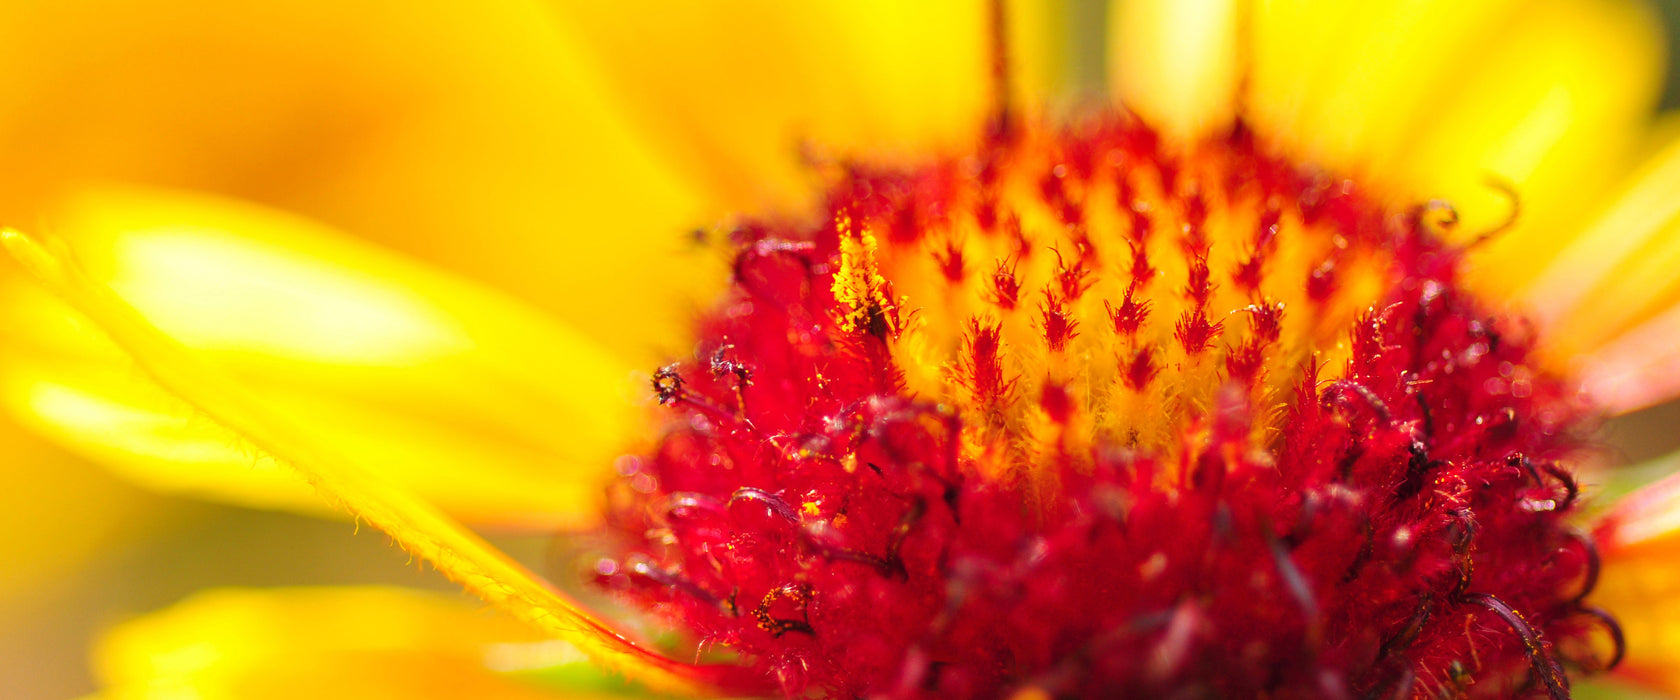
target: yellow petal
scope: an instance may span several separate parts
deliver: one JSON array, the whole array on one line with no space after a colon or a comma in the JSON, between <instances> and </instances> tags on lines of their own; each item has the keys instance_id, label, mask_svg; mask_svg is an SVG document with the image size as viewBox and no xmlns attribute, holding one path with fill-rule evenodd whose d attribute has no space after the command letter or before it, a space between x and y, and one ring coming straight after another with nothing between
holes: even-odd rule
<instances>
[{"instance_id":1,"label":"yellow petal","mask_svg":"<svg viewBox=\"0 0 1680 700\"><path fill-rule=\"evenodd\" d=\"M526 625L450 596L395 588L369 587L260 590L225 589L202 592L168 609L122 624L110 632L95 649L95 671L106 690L99 696L113 700L152 698L245 699L342 698L556 698L506 673L546 661L550 665L584 657L566 642L545 641ZM565 690L564 697L612 697L610 679L596 678Z\"/></svg>"},{"instance_id":2,"label":"yellow petal","mask_svg":"<svg viewBox=\"0 0 1680 700\"><path fill-rule=\"evenodd\" d=\"M628 371L588 341L519 304L439 272L335 235L318 225L259 208L200 196L126 190L87 192L54 217L55 228L72 243L86 269L173 338L210 356L269 406L338 451L383 468L387 475L458 516L472 521L548 528L593 522L602 481L638 423ZM129 362L96 331L62 312L59 302L25 283L5 286L0 372L6 403L36 426L154 486L269 507L320 508L320 502L288 470L273 464L256 464L244 446L132 372Z\"/></svg>"},{"instance_id":3,"label":"yellow petal","mask_svg":"<svg viewBox=\"0 0 1680 700\"><path fill-rule=\"evenodd\" d=\"M729 208L750 211L809 200L811 178L799 155L807 143L823 155L866 148L877 154L926 153L928 148L960 145L977 133L992 102L987 3L968 0L901 2L894 0L731 0L701 3L637 2L562 2L561 15L599 59L597 65L648 134L699 180L715 184ZM1047 60L1055 44L1029 30L1048 26L1054 3L1009 2L1011 64L1022 97L1035 104L1059 73Z\"/></svg>"},{"instance_id":4,"label":"yellow petal","mask_svg":"<svg viewBox=\"0 0 1680 700\"><path fill-rule=\"evenodd\" d=\"M1444 78L1463 73L1467 54L1485 50L1504 36L1503 24L1520 4L1512 1L1462 2L1440 0L1337 3L1312 0L1273 0L1256 5L1251 22L1253 59L1250 67L1249 108L1258 126L1308 158L1339 169L1367 169L1392 152L1419 116L1439 114L1442 93L1455 83Z\"/></svg>"},{"instance_id":5,"label":"yellow petal","mask_svg":"<svg viewBox=\"0 0 1680 700\"><path fill-rule=\"evenodd\" d=\"M1629 298L1606 297L1628 268L1640 265L1643 256L1663 244L1670 227L1680 221L1680 201L1671 195L1680 187L1680 139L1665 143L1641 168L1631 175L1603 213L1564 250L1563 254L1538 277L1527 295L1533 306L1541 311L1536 318L1549 326L1570 328L1577 333L1598 326L1593 338L1577 343L1579 347L1591 347L1604 338L1608 329L1621 327L1645 309L1601 308L1603 302L1642 304L1655 300L1656 294L1639 294ZM1611 315L1608 323L1601 317L1607 313Z\"/></svg>"},{"instance_id":6,"label":"yellow petal","mask_svg":"<svg viewBox=\"0 0 1680 700\"><path fill-rule=\"evenodd\" d=\"M1625 635L1627 655L1620 672L1672 693L1680 693L1680 474L1645 487L1627 496L1605 515L1597 533L1603 566L1598 585L1589 601L1604 608L1618 620Z\"/></svg>"},{"instance_id":7,"label":"yellow petal","mask_svg":"<svg viewBox=\"0 0 1680 700\"><path fill-rule=\"evenodd\" d=\"M1234 116L1239 78L1239 35L1238 6L1230 0L1118 0L1110 5L1109 52L1110 77L1116 98L1157 128L1182 140L1206 135L1229 125Z\"/></svg>"},{"instance_id":8,"label":"yellow petal","mask_svg":"<svg viewBox=\"0 0 1680 700\"><path fill-rule=\"evenodd\" d=\"M90 179L206 190L301 213L516 293L644 364L681 347L686 312L721 278L721 264L690 249L687 233L700 223L705 194L669 168L606 102L596 76L582 67L578 47L561 36L546 0L501 0L415 5L375 0L298 0L278 3L232 4L215 0L70 0L0 3L0 38L10 67L0 77L0 218L31 223L56 193Z\"/></svg>"},{"instance_id":9,"label":"yellow petal","mask_svg":"<svg viewBox=\"0 0 1680 700\"><path fill-rule=\"evenodd\" d=\"M14 230L0 231L0 243L24 271L86 316L131 357L139 369L172 394L243 439L260 454L298 470L323 496L341 504L362 520L382 530L412 554L426 560L479 597L548 634L573 643L599 662L658 688L693 691L705 670L670 660L632 642L558 590L544 582L425 501L339 453L334 446L275 411L224 370L203 360L153 326L108 288L93 280L58 246L48 247Z\"/></svg>"},{"instance_id":10,"label":"yellow petal","mask_svg":"<svg viewBox=\"0 0 1680 700\"><path fill-rule=\"evenodd\" d=\"M1627 413L1657 404L1680 395L1680 345L1674 341L1680 334L1680 306L1675 306L1586 354L1579 354L1575 339L1568 335L1552 334L1552 353L1559 365L1568 367L1578 378L1583 391L1601 408L1613 414Z\"/></svg>"},{"instance_id":11,"label":"yellow petal","mask_svg":"<svg viewBox=\"0 0 1680 700\"><path fill-rule=\"evenodd\" d=\"M1423 192L1453 201L1466 216L1463 227L1471 232L1491 227L1509 215L1513 202L1486 181L1490 175L1515 186L1521 210L1516 228L1499 236L1478 255L1471 276L1476 286L1508 298L1532 280L1580 230L1591 210L1632 163L1660 91L1664 44L1648 7L1620 0L1557 0L1522 4L1507 36L1477 61L1441 99L1452 108L1429 116L1430 127L1421 131L1396 169L1426 188Z\"/></svg>"},{"instance_id":12,"label":"yellow petal","mask_svg":"<svg viewBox=\"0 0 1680 700\"><path fill-rule=\"evenodd\" d=\"M1485 248L1474 283L1507 295L1557 252L1594 197L1622 167L1657 96L1662 42L1646 9L1622 0L1548 0L1544 1L1325 3L1301 0L1264 3L1255 13L1255 57L1249 103L1258 126L1308 158L1381 184L1402 201L1447 198L1459 209L1467 233L1489 229L1508 218L1513 203L1488 180L1490 176L1516 187L1522 211L1518 226Z\"/></svg>"},{"instance_id":13,"label":"yellow petal","mask_svg":"<svg viewBox=\"0 0 1680 700\"><path fill-rule=\"evenodd\" d=\"M1672 271L1680 258L1680 203L1674 195L1680 185L1680 139L1669 143L1632 177L1610 207L1536 281L1528 295L1535 307L1546 310L1539 318L1546 325L1560 356L1584 353L1608 344L1624 345L1674 327L1673 308L1680 299L1680 285ZM1647 348L1667 355L1667 348L1659 345ZM1605 348L1620 357L1626 352ZM1642 322L1651 328L1634 330Z\"/></svg>"}]
</instances>

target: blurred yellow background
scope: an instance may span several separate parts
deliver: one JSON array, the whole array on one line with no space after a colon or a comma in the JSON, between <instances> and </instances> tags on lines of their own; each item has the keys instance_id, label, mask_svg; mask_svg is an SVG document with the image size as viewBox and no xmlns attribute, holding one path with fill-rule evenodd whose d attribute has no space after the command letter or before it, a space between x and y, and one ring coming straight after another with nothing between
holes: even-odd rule
<instances>
[{"instance_id":1,"label":"blurred yellow background","mask_svg":"<svg viewBox=\"0 0 1680 700\"><path fill-rule=\"evenodd\" d=\"M570 256L624 255L606 235L562 249L530 245L566 231L594 231L616 225L681 227L718 214L703 200L652 211L626 207L604 222L567 202L619 197L627 187L670 187L652 166L632 163L581 171L570 161L578 144L547 137L555 123L569 123L589 140L631 140L646 135L564 99L591 79L572 56L547 52L540 18L522 14L512 4L423 3L428 19L403 24L405 3L273 3L261 13L200 0L3 0L0 11L0 219L26 228L62 183L89 178L204 189L297 211L499 285L594 332L628 354L656 355L655 341L614 324L629 313L619 307L579 312L556 301L590 288L607 296L642 285L645 279L598 279L575 266L563 280L553 270ZM382 533L343 522L214 505L144 492L9 424L0 425L0 559L0 697L22 700L74 697L95 690L85 663L90 640L112 622L169 605L195 590L218 586L387 583L444 590L455 588L393 548ZM1078 0L1060 17L1061 57L1069 67L1063 89L1090 91L1103 87L1104 2ZM1667 405L1619 419L1606 428L1606 439L1633 463L1652 461L1680 446L1680 406ZM496 543L543 569L544 537L497 538ZM1680 0L1662 0L1670 37L1680 22ZM1671 70L1665 106L1680 106L1680 70ZM654 265L644 275L674 274Z\"/></svg>"}]
</instances>

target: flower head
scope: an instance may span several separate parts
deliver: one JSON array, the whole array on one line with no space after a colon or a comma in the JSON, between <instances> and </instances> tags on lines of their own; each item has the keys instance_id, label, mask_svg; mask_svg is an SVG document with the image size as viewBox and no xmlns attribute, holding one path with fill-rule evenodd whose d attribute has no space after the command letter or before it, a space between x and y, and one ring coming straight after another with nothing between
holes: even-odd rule
<instances>
[{"instance_id":1,"label":"flower head","mask_svg":"<svg viewBox=\"0 0 1680 700\"><path fill-rule=\"evenodd\" d=\"M1245 128L1174 154L1137 118L1100 114L1064 127L998 134L975 153L909 170L837 166L819 226L750 221L736 228L732 291L705 319L694 356L658 371L654 390L672 410L659 445L647 456L621 458L611 514L628 551L596 566L600 582L658 610L702 640L732 649L787 693L995 696L1027 686L1059 695L1397 695L1453 688L1498 697L1529 687L1562 698L1564 667L1604 667L1592 643L1620 634L1613 620L1582 603L1597 573L1592 541L1567 525L1579 488L1564 466L1590 427L1568 384L1538 364L1531 331L1519 320L1495 314L1462 287L1462 258L1479 236L1449 238L1454 214L1442 204L1389 209L1349 182L1287 162Z\"/></svg>"},{"instance_id":2,"label":"flower head","mask_svg":"<svg viewBox=\"0 0 1680 700\"><path fill-rule=\"evenodd\" d=\"M614 540L589 567L593 581L724 656L689 656L643 642L495 551L450 516L575 527L594 523L595 482L542 474L549 457L581 464L619 450L636 416L585 399L613 394L613 360L516 305L247 208L119 201L117 217L71 227L86 259L16 231L0 239L28 274L79 310L166 392L110 395L102 354L83 351L78 323L44 322L12 375L9 404L43 427L103 452L139 454L149 469L212 472L255 451L303 474L312 485L497 607L639 679L668 689L846 695L1169 694L1308 696L1567 696L1570 673L1615 665L1623 653L1619 625L1587 599L1599 580L1598 542L1616 556L1665 540L1673 490L1652 493L1587 536L1571 528L1581 490L1572 472L1601 400L1622 408L1655 397L1617 382L1584 397L1569 374L1570 357L1648 320L1662 299L1640 299L1605 319L1587 318L1580 301L1626 292L1611 279L1537 290L1547 328L1585 328L1579 346L1552 341L1488 292L1557 277L1490 262L1563 247L1526 222L1563 216L1554 167L1599 162L1561 149L1566 135L1635 111L1615 89L1581 113L1542 98L1505 142L1452 142L1474 156L1499 155L1496 177L1418 159L1460 179L1436 182L1465 207L1419 199L1397 157L1409 124L1475 120L1481 109L1431 111L1424 99L1330 136L1300 126L1333 123L1340 93L1292 96L1277 83L1290 68L1360 79L1347 65L1306 66L1277 38L1299 13L1200 3L1131 5L1115 14L1122 51L1120 93L1128 108L1037 119L994 85L995 111L966 147L891 161L806 151L820 194L817 214L744 216L729 228L730 289L696 318L694 349L651 374L659 431L618 460L602 517ZM1348 21L1370 38L1409 11L1383 9ZM198 423L188 430L157 416L185 405ZM287 231L257 245L222 231ZM1657 358L1631 375L1667 377L1673 365ZM455 462L470 464L474 479L445 478ZM1498 13L1444 26L1454 36ZM1395 52L1427 59L1431 40ZM1535 26L1574 15L1553 7ZM27 319L38 297L9 307ZM246 484L244 498L281 500ZM1627 260L1595 270L1644 269Z\"/></svg>"}]
</instances>

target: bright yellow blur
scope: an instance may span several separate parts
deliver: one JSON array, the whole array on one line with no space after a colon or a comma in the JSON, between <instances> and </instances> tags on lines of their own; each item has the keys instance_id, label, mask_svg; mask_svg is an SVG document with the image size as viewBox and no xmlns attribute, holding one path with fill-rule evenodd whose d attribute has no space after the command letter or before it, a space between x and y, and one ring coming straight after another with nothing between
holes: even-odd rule
<instances>
[{"instance_id":1,"label":"bright yellow blur","mask_svg":"<svg viewBox=\"0 0 1680 700\"><path fill-rule=\"evenodd\" d=\"M859 150L889 157L960 144L975 131L990 98L981 3L739 0L725 8L524 0L412 4L373 0L231 3L208 0L20 0L0 4L0 223L71 240L89 271L173 340L206 355L275 413L306 428L312 441L379 467L380 485L475 522L549 527L590 521L593 481L633 432L632 368L645 368L687 345L686 319L710 298L724 272L718 256L688 234L739 209L784 209L808 200L812 161ZM1179 4L1138 0L1117 9L1115 64L1119 94L1186 134L1226 122L1241 86L1256 121L1298 153L1384 181L1407 193L1448 194L1465 205L1467 229L1500 218L1508 205L1482 183L1489 171L1520 185L1531 228L1488 250L1483 276L1489 289L1512 290L1534 276L1621 169L1654 95L1657 43L1639 11L1621 0L1364 3L1263 2L1248 19L1230 2ZM294 472L156 385L91 324L40 292L6 287L0 397L36 429L150 487L262 506L331 510ZM0 525L27 522L12 571L55 572L145 511L147 499L22 436L0 474L24 486L0 493ZM328 601L317 616L307 595L272 614L240 617L243 603L194 607L253 626L296 623L258 652L317 642L296 625L344 623L351 635L404 619L359 613L385 603L352 597ZM1034 105L1060 77L1051 60L1056 3L1011 2L1018 100ZM164 669L107 671L116 684L151 673L185 676L238 656L234 623L214 622L207 647L176 649ZM340 690L454 686L404 656L387 677L319 676ZM1226 42L1252 28L1251 85L1234 82L1244 54ZM146 659L155 649L131 636L105 658ZM476 550L505 580L473 581L486 588L531 584ZM309 657L330 672L337 649ZM357 245L368 240L428 264Z\"/></svg>"}]
</instances>

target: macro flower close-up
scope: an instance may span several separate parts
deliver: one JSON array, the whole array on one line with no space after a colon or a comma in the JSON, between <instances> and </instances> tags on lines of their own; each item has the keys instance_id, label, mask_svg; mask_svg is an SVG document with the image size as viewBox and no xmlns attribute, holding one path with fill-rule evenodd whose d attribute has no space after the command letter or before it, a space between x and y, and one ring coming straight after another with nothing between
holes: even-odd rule
<instances>
[{"instance_id":1,"label":"macro flower close-up","mask_svg":"<svg viewBox=\"0 0 1680 700\"><path fill-rule=\"evenodd\" d=\"M207 576L200 590L109 619L90 651L95 698L361 697L1420 698L1680 697L1680 476L1669 459L1634 466L1613 440L1624 416L1680 400L1680 129L1658 112L1668 58L1658 8L1627 0L1330 3L1209 0L629 3L516 0L452 4L281 2L246 8L193 0L79 0L0 7L14 65L3 80L0 313L0 405L20 438L13 478L41 477L80 512L37 506L43 531L179 530L191 542L190 500L315 517L400 555L308 569L409 570L393 586ZM60 554L60 573L97 553ZM114 476L67 476L89 462Z\"/></svg>"}]
</instances>

